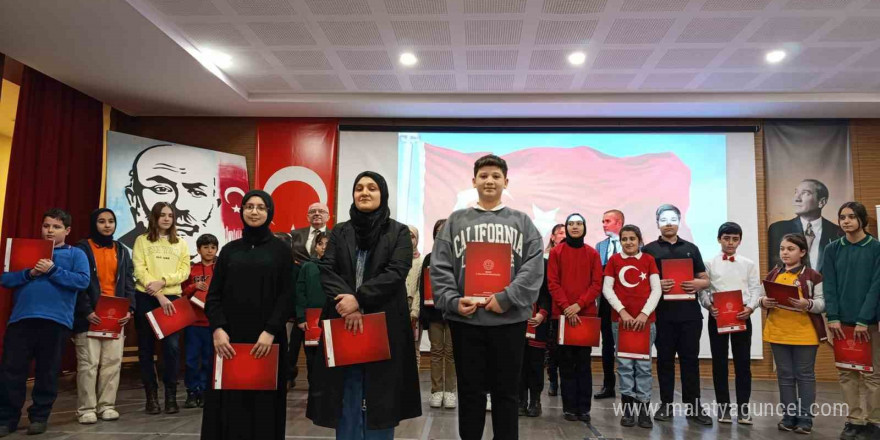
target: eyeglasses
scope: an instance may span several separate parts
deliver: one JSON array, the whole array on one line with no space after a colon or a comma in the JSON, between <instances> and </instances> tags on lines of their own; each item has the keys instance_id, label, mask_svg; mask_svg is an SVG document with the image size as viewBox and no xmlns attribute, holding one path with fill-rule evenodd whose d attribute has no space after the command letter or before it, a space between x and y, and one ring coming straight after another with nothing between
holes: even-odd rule
<instances>
[{"instance_id":1,"label":"eyeglasses","mask_svg":"<svg viewBox=\"0 0 880 440\"><path fill-rule=\"evenodd\" d=\"M256 205L248 204L244 206L244 210L247 211L251 211L266 212L267 208L265 205Z\"/></svg>"},{"instance_id":2,"label":"eyeglasses","mask_svg":"<svg viewBox=\"0 0 880 440\"><path fill-rule=\"evenodd\" d=\"M326 214L330 213L326 210L320 209L311 209L313 210L309 210L307 214L309 215L322 214Z\"/></svg>"}]
</instances>

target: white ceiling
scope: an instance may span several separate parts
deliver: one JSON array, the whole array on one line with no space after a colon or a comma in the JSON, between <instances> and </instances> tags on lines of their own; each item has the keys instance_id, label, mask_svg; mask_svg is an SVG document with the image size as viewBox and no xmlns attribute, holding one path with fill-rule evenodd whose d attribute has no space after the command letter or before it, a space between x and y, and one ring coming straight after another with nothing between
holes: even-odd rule
<instances>
[{"instance_id":1,"label":"white ceiling","mask_svg":"<svg viewBox=\"0 0 880 440\"><path fill-rule=\"evenodd\" d=\"M880 117L880 0L66 0L27 0L0 3L0 51L133 115L180 115L424 117ZM204 60L205 48L230 54L234 65L222 70ZM781 48L790 54L782 64L771 66L762 61L766 51ZM568 64L565 57L575 49L587 52L587 62L578 68ZM411 69L397 64L399 53L412 50L420 61Z\"/></svg>"}]
</instances>

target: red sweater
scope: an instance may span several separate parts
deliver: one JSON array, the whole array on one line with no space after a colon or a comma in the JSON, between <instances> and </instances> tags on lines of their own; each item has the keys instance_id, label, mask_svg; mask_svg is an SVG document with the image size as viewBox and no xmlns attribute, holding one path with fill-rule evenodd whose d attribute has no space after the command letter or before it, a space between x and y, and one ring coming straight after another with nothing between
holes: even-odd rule
<instances>
[{"instance_id":1,"label":"red sweater","mask_svg":"<svg viewBox=\"0 0 880 440\"><path fill-rule=\"evenodd\" d=\"M651 294L650 275L659 275L659 271L654 258L646 253L641 253L640 258L623 258L623 254L619 253L612 256L606 264L605 275L614 279L614 292L626 310L632 317L637 317L641 313ZM619 313L612 309L612 322L619 322ZM655 313L651 312L648 318L648 322L655 322Z\"/></svg>"},{"instance_id":2,"label":"red sweater","mask_svg":"<svg viewBox=\"0 0 880 440\"><path fill-rule=\"evenodd\" d=\"M599 254L595 249L586 244L580 248L573 248L563 241L550 251L547 272L548 286L552 299L552 318L557 318L562 314L563 310L576 302L581 308L579 315L597 315L597 309L595 301L601 293L603 273Z\"/></svg>"},{"instance_id":3,"label":"red sweater","mask_svg":"<svg viewBox=\"0 0 880 440\"><path fill-rule=\"evenodd\" d=\"M183 283L183 295L190 299L197 291L196 283L203 280L209 288L213 278L214 264L206 265L200 262L191 265L191 271L189 279ZM197 319L192 325L202 327L208 327L209 323L204 311L199 307L193 304L193 308Z\"/></svg>"}]
</instances>

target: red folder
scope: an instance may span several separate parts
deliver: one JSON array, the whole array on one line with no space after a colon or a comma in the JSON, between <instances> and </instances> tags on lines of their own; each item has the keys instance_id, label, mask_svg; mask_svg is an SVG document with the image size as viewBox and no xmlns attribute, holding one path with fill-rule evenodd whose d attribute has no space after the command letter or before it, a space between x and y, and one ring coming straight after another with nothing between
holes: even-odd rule
<instances>
[{"instance_id":1,"label":"red folder","mask_svg":"<svg viewBox=\"0 0 880 440\"><path fill-rule=\"evenodd\" d=\"M872 346L870 341L866 342L862 341L856 342L854 338L854 326L841 325L846 339L833 339L835 363L837 368L841 369L871 373L874 371L872 353Z\"/></svg>"},{"instance_id":2,"label":"red folder","mask_svg":"<svg viewBox=\"0 0 880 440\"><path fill-rule=\"evenodd\" d=\"M681 283L685 281L690 281L694 279L693 259L687 258L683 259L666 259L661 261L662 279L671 279L676 283L669 292L663 295L663 299L669 301L694 300L697 296L693 293L687 293L681 288Z\"/></svg>"},{"instance_id":3,"label":"red folder","mask_svg":"<svg viewBox=\"0 0 880 440\"><path fill-rule=\"evenodd\" d=\"M125 298L105 296L102 295L98 300L95 310L95 314L102 320L100 325L91 324L87 333L88 337L107 339L118 339L122 333L122 327L119 323L119 320L125 317L129 310L129 299Z\"/></svg>"},{"instance_id":4,"label":"red folder","mask_svg":"<svg viewBox=\"0 0 880 440\"><path fill-rule=\"evenodd\" d=\"M429 271L429 267L425 267L423 271L424 298L424 306L434 307L433 289L432 289Z\"/></svg>"},{"instance_id":5,"label":"red folder","mask_svg":"<svg viewBox=\"0 0 880 440\"><path fill-rule=\"evenodd\" d=\"M194 294L190 297L190 301L200 309L204 310L206 301L207 291L196 290Z\"/></svg>"},{"instance_id":6,"label":"red folder","mask_svg":"<svg viewBox=\"0 0 880 440\"><path fill-rule=\"evenodd\" d=\"M322 321L326 363L328 367L333 367L367 363L371 362L387 360L391 358L385 312L369 314L363 315L363 333L354 333L345 329L344 318L328 319Z\"/></svg>"},{"instance_id":7,"label":"red folder","mask_svg":"<svg viewBox=\"0 0 880 440\"><path fill-rule=\"evenodd\" d=\"M6 251L4 269L5 272L11 272L20 271L26 269L32 269L40 259L52 259L54 244L54 240L39 239L7 238Z\"/></svg>"},{"instance_id":8,"label":"red folder","mask_svg":"<svg viewBox=\"0 0 880 440\"><path fill-rule=\"evenodd\" d=\"M797 286L778 283L765 280L763 284L767 297L777 300L777 308L793 311L802 311L795 308L790 305L789 299L800 299L799 290Z\"/></svg>"},{"instance_id":9,"label":"red folder","mask_svg":"<svg viewBox=\"0 0 880 440\"><path fill-rule=\"evenodd\" d=\"M564 316L560 316L558 332L558 345L585 346L600 347L601 319L593 316L580 316L581 323L573 327Z\"/></svg>"},{"instance_id":10,"label":"red folder","mask_svg":"<svg viewBox=\"0 0 880 440\"><path fill-rule=\"evenodd\" d=\"M640 331L631 330L625 329L621 322L618 328L618 333L617 356L622 358L640 360L651 360L651 354L650 332L651 330L650 323L646 323L645 327Z\"/></svg>"},{"instance_id":11,"label":"red folder","mask_svg":"<svg viewBox=\"0 0 880 440\"><path fill-rule=\"evenodd\" d=\"M317 308L306 308L306 321L309 329L305 332L304 346L318 346L321 338L322 332L320 325L320 316L323 309Z\"/></svg>"},{"instance_id":12,"label":"red folder","mask_svg":"<svg viewBox=\"0 0 880 440\"><path fill-rule=\"evenodd\" d=\"M215 354L213 390L276 390L278 385L279 344L272 344L269 354L259 359L254 358L250 353L253 348L254 344L242 343L232 343L231 345L236 354L232 359L225 359Z\"/></svg>"},{"instance_id":13,"label":"red folder","mask_svg":"<svg viewBox=\"0 0 880 440\"><path fill-rule=\"evenodd\" d=\"M713 295L713 305L720 311L716 318L717 330L719 334L742 332L747 330L746 322L738 319L736 315L744 310L744 305L742 301L742 290L715 292Z\"/></svg>"},{"instance_id":14,"label":"red folder","mask_svg":"<svg viewBox=\"0 0 880 440\"><path fill-rule=\"evenodd\" d=\"M465 252L465 277L464 296L473 298L484 303L490 295L501 292L510 284L511 272L511 247L509 243L468 242Z\"/></svg>"},{"instance_id":15,"label":"red folder","mask_svg":"<svg viewBox=\"0 0 880 440\"><path fill-rule=\"evenodd\" d=\"M154 332L159 340L163 339L167 336L171 335L194 323L197 319L190 301L182 297L173 301L176 312L172 316L167 316L161 306L147 313L146 316Z\"/></svg>"}]
</instances>

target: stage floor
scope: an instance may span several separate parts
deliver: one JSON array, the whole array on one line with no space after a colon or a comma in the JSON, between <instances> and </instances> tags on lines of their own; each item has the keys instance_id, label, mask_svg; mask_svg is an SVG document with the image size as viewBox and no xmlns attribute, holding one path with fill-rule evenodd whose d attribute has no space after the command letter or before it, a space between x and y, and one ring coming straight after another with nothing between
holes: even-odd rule
<instances>
[{"instance_id":1,"label":"stage floor","mask_svg":"<svg viewBox=\"0 0 880 440\"><path fill-rule=\"evenodd\" d=\"M562 420L561 397L547 397L546 388L542 397L543 415L537 418L520 417L520 438L542 440L571 439L642 439L695 438L712 439L721 438L759 440L764 439L778 439L781 435L792 438L801 438L797 434L779 432L776 427L779 416L755 416L753 426L714 423L710 428L689 423L684 417L677 417L671 422L656 422L652 430L621 427L612 407L615 399L593 400L592 424ZM61 381L62 390L55 405L47 433L35 438L81 440L118 439L123 440L154 439L186 439L199 437L201 421L201 409L182 409L179 414L150 416L143 412L144 398L135 369L128 368L124 371L117 404L122 418L114 422L99 422L94 425L79 425L75 417L76 401L74 375L63 377ZM420 375L423 405L423 417L405 421L397 428L395 438L425 440L457 439L457 410L431 409L427 402L430 389L429 371L421 371ZM334 431L314 426L305 416L307 393L305 380L300 380L288 395L287 439L334 439ZM839 416L820 416L815 419L812 437L816 439L836 439L843 427L844 417ZM752 401L757 404L778 402L778 393L775 381L753 381ZM818 383L818 404L827 404L828 409L842 400L838 383ZM705 401L713 401L714 395L711 380L702 379L702 396ZM23 438L28 421L23 419L19 431L7 438ZM483 439L491 439L491 417L487 413L487 426ZM181 382L179 402L182 407L184 394ZM602 375L594 375L597 390ZM654 397L657 401L657 385L655 380ZM678 388L675 397L681 399ZM735 387L731 380L731 393Z\"/></svg>"}]
</instances>

